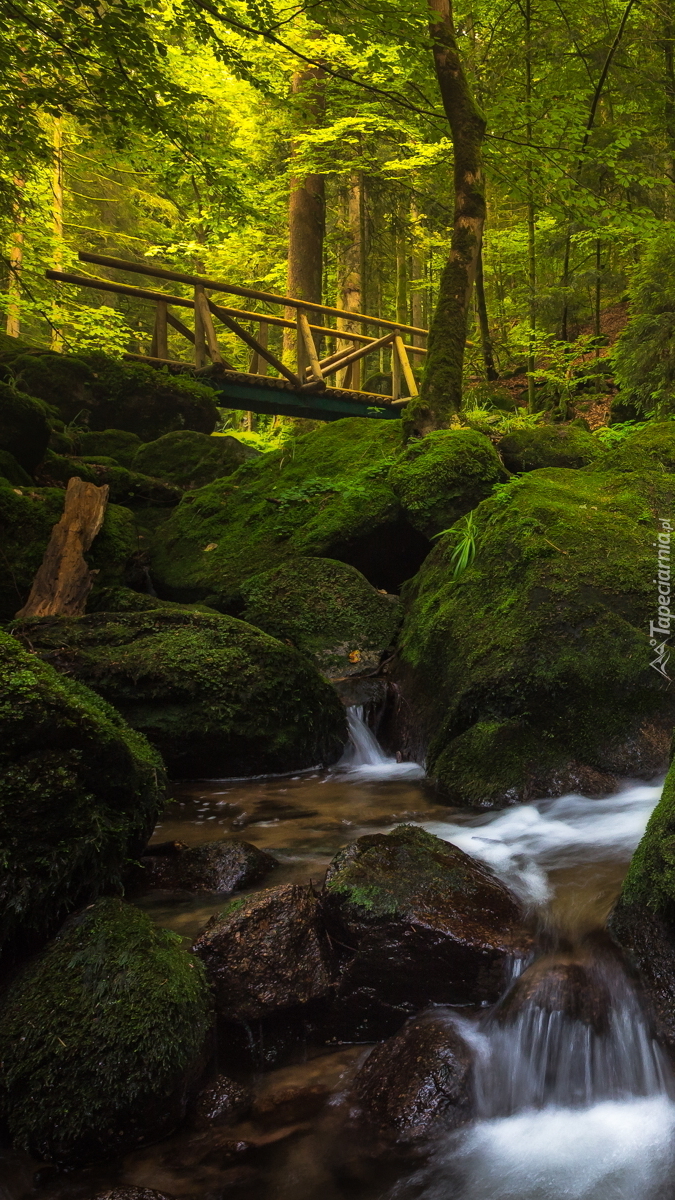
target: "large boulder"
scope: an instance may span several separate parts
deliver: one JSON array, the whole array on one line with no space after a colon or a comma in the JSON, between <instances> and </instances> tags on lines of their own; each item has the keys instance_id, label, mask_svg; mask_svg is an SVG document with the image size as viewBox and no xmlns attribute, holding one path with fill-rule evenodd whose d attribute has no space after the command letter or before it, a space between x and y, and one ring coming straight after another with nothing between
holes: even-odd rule
<instances>
[{"instance_id":1,"label":"large boulder","mask_svg":"<svg viewBox=\"0 0 675 1200\"><path fill-rule=\"evenodd\" d=\"M498 449L509 471L519 473L547 467L580 468L602 458L604 452L601 442L587 429L579 425L571 424L566 426L548 425L517 430L508 434L499 442Z\"/></svg>"},{"instance_id":2,"label":"large boulder","mask_svg":"<svg viewBox=\"0 0 675 1200\"><path fill-rule=\"evenodd\" d=\"M137 877L139 886L149 889L200 891L227 894L250 886L259 881L278 865L276 859L248 842L237 839L223 838L192 847L173 842L149 846L142 858Z\"/></svg>"},{"instance_id":3,"label":"large boulder","mask_svg":"<svg viewBox=\"0 0 675 1200\"><path fill-rule=\"evenodd\" d=\"M354 567L337 561L323 558L298 558L248 579L240 589L244 606L242 618L280 640L289 642L305 653L313 656L323 673L331 678L376 669L385 651L392 646L401 618L400 605L396 597L380 592Z\"/></svg>"},{"instance_id":4,"label":"large boulder","mask_svg":"<svg viewBox=\"0 0 675 1200\"><path fill-rule=\"evenodd\" d=\"M0 476L0 528L2 532L2 545L0 577L0 620L10 620L26 601L34 578L41 564L54 525L63 514L65 491L55 488L16 487ZM137 533L132 513L123 506L108 505L103 525L86 557L90 566L98 571L97 580L103 585L120 582L127 563L137 547Z\"/></svg>"},{"instance_id":5,"label":"large boulder","mask_svg":"<svg viewBox=\"0 0 675 1200\"><path fill-rule=\"evenodd\" d=\"M181 1121L204 1065L207 1037L211 1025L210 996L201 963L186 951L178 934L157 928L143 911L116 899L106 898L71 918L48 948L11 983L0 1003L0 1110L16 1146L40 1158L68 1167L119 1155L167 1135Z\"/></svg>"},{"instance_id":6,"label":"large boulder","mask_svg":"<svg viewBox=\"0 0 675 1200\"><path fill-rule=\"evenodd\" d=\"M327 997L332 990L332 969L329 945L321 928L319 906L311 888L288 884L230 901L221 914L212 918L194 942L193 949L204 965L207 975L214 987L218 1014L226 1020L240 1023L272 1016Z\"/></svg>"},{"instance_id":7,"label":"large boulder","mask_svg":"<svg viewBox=\"0 0 675 1200\"><path fill-rule=\"evenodd\" d=\"M347 1102L352 1110L349 1122L351 1136L382 1142L382 1149L390 1150L393 1145L410 1146L454 1129L471 1118L473 1105L471 1079L473 1054L470 1049L446 1015L429 1015L409 1021L397 1035L382 1042L373 1049L352 1080L347 1095Z\"/></svg>"},{"instance_id":8,"label":"large boulder","mask_svg":"<svg viewBox=\"0 0 675 1200\"><path fill-rule=\"evenodd\" d=\"M218 415L214 394L210 388L185 375L176 376L141 363L124 362L99 353L80 357L45 352L39 355L31 354L19 355L11 364L11 371L20 374L23 386L33 395L53 406L64 421L99 431L114 429L135 433L142 441L150 441L174 430L193 429L208 434L214 429Z\"/></svg>"},{"instance_id":9,"label":"large boulder","mask_svg":"<svg viewBox=\"0 0 675 1200\"><path fill-rule=\"evenodd\" d=\"M675 714L675 700L666 680L650 665L656 652L650 645L650 622L658 618L656 522L675 507L675 476L661 471L639 472L551 469L529 472L480 505L474 512L475 558L458 577L453 554L466 529L441 539L405 592L406 614L400 638L400 677L419 724L417 736L427 748L427 771L449 800L487 808L572 790L599 795L613 790L620 775L651 777L664 767Z\"/></svg>"},{"instance_id":10,"label":"large boulder","mask_svg":"<svg viewBox=\"0 0 675 1200\"><path fill-rule=\"evenodd\" d=\"M634 854L619 897L609 918L608 926L612 936L628 955L639 972L653 1015L657 1034L670 1053L671 1058L675 1059L675 766L670 767L661 798L653 812L644 835Z\"/></svg>"},{"instance_id":11,"label":"large boulder","mask_svg":"<svg viewBox=\"0 0 675 1200\"><path fill-rule=\"evenodd\" d=\"M185 488L198 488L219 478L230 475L246 460L259 457L260 451L230 435L208 435L190 430L181 430L166 434L157 440L145 444L139 449L134 462L135 470Z\"/></svg>"},{"instance_id":12,"label":"large boulder","mask_svg":"<svg viewBox=\"0 0 675 1200\"><path fill-rule=\"evenodd\" d=\"M47 409L44 403L9 384L0 382L0 449L12 455L24 470L32 471L41 460L47 447L50 434Z\"/></svg>"},{"instance_id":13,"label":"large boulder","mask_svg":"<svg viewBox=\"0 0 675 1200\"><path fill-rule=\"evenodd\" d=\"M243 464L234 474L187 494L155 536L151 549L151 567L157 591L164 597L183 601L204 600L224 610L236 611L241 583L292 558L317 557L336 559L357 567L375 587L397 593L402 582L414 574L428 549L428 541L411 526L387 479L401 445L399 424L351 418L327 423L319 430L295 437L291 445Z\"/></svg>"},{"instance_id":14,"label":"large boulder","mask_svg":"<svg viewBox=\"0 0 675 1200\"><path fill-rule=\"evenodd\" d=\"M107 429L102 431L93 431L80 432L77 436L77 452L82 455L95 456L103 456L114 459L118 464L132 470L136 453L143 443L137 435L126 430Z\"/></svg>"},{"instance_id":15,"label":"large boulder","mask_svg":"<svg viewBox=\"0 0 675 1200\"><path fill-rule=\"evenodd\" d=\"M77 618L34 618L15 623L15 633L59 670L88 684L116 706L134 728L142 732L161 752L172 773L185 776L224 775L254 775L300 769L338 760L347 737L344 710L333 690L304 655L235 618L178 610L155 609L145 612L97 613Z\"/></svg>"},{"instance_id":16,"label":"large boulder","mask_svg":"<svg viewBox=\"0 0 675 1200\"><path fill-rule=\"evenodd\" d=\"M118 464L113 458L99 457L68 457L48 450L34 477L41 485L66 487L71 477L78 477L97 486L108 485L110 502L134 507L151 505L156 506L174 506L179 502L182 493L179 489L158 479L128 469Z\"/></svg>"},{"instance_id":17,"label":"large boulder","mask_svg":"<svg viewBox=\"0 0 675 1200\"><path fill-rule=\"evenodd\" d=\"M508 476L489 438L473 429L438 430L411 443L391 471L390 482L412 526L429 539L447 528L490 494L496 484L505 481Z\"/></svg>"},{"instance_id":18,"label":"large boulder","mask_svg":"<svg viewBox=\"0 0 675 1200\"><path fill-rule=\"evenodd\" d=\"M8 635L0 635L0 946L47 937L69 910L119 885L128 859L142 852L165 800L165 779L162 761L142 736L130 728L116 711L88 688L62 677Z\"/></svg>"},{"instance_id":19,"label":"large boulder","mask_svg":"<svg viewBox=\"0 0 675 1200\"><path fill-rule=\"evenodd\" d=\"M432 1004L477 1004L496 1001L502 990L512 960L529 954L531 941L522 924L523 912L517 900L489 869L456 847L415 826L403 825L386 834L364 835L339 853L328 868L322 902L327 931L338 945L353 952L342 973L333 1019L337 1033L363 1040L393 1034L406 1018Z\"/></svg>"}]
</instances>

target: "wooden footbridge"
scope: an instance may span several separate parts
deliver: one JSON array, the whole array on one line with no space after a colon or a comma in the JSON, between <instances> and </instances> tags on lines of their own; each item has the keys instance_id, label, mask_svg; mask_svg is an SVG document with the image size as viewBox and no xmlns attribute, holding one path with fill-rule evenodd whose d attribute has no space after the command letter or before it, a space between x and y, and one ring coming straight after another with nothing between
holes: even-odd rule
<instances>
[{"instance_id":1,"label":"wooden footbridge","mask_svg":"<svg viewBox=\"0 0 675 1200\"><path fill-rule=\"evenodd\" d=\"M351 415L377 419L400 418L403 407L418 391L409 356L424 356L427 330L381 318L153 266L81 251L80 261L112 271L132 273L188 285L191 294L179 295L137 287L105 277L49 270L45 273L50 280L149 301L155 306L154 329L150 354L126 356L175 373L188 373L215 390L222 406L257 413L267 413L332 420ZM361 391L361 368L366 357L387 350L391 363L391 395ZM248 371L239 370L228 361L220 348L214 319L243 343L251 353ZM193 364L169 357L168 336L169 328L181 334L193 347ZM285 331L285 345L292 344L291 354L277 355L269 346L269 332L277 326ZM256 310L223 306L212 298L215 292L255 301ZM171 309L193 310L193 328L188 327ZM369 325L379 331L379 337L354 330ZM333 343L336 348L320 357L322 343ZM328 386L329 377L337 375L337 386ZM336 325L313 323L319 317Z\"/></svg>"}]
</instances>

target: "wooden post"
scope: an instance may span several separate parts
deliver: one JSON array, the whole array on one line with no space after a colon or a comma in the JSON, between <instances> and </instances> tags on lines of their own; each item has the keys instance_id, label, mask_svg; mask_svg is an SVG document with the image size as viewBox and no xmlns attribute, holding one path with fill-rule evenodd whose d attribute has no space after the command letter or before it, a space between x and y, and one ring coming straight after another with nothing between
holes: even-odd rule
<instances>
[{"instance_id":1,"label":"wooden post","mask_svg":"<svg viewBox=\"0 0 675 1200\"><path fill-rule=\"evenodd\" d=\"M394 339L394 344L408 391L408 396L418 396L418 391L416 383L402 338L398 334Z\"/></svg>"},{"instance_id":2,"label":"wooden post","mask_svg":"<svg viewBox=\"0 0 675 1200\"><path fill-rule=\"evenodd\" d=\"M391 361L392 383L392 398L395 400L399 399L401 394L401 362L399 356L395 337L391 347Z\"/></svg>"},{"instance_id":3,"label":"wooden post","mask_svg":"<svg viewBox=\"0 0 675 1200\"><path fill-rule=\"evenodd\" d=\"M203 288L195 288L195 322L199 312L208 352L213 363L223 363L223 358L219 349L208 301Z\"/></svg>"},{"instance_id":4,"label":"wooden post","mask_svg":"<svg viewBox=\"0 0 675 1200\"><path fill-rule=\"evenodd\" d=\"M303 312L299 310L297 316L298 338L302 341L306 356L309 361L309 366L315 379L319 382L323 382L323 374L307 317Z\"/></svg>"},{"instance_id":5,"label":"wooden post","mask_svg":"<svg viewBox=\"0 0 675 1200\"><path fill-rule=\"evenodd\" d=\"M64 615L81 615L85 609L87 597L93 583L96 572L90 570L83 556L89 549L103 522L108 501L109 485L100 487L83 481L78 477L71 477L66 491L64 512L59 522L55 524L41 565L35 577L28 600L16 615L20 617Z\"/></svg>"},{"instance_id":6,"label":"wooden post","mask_svg":"<svg viewBox=\"0 0 675 1200\"><path fill-rule=\"evenodd\" d=\"M196 285L194 289L194 310L195 332L195 366L202 369L206 364L206 336L203 319L203 314L199 302L199 295L205 295L203 285Z\"/></svg>"},{"instance_id":7,"label":"wooden post","mask_svg":"<svg viewBox=\"0 0 675 1200\"><path fill-rule=\"evenodd\" d=\"M168 347L167 310L167 304L163 301L158 301L156 306L154 336L153 341L154 355L161 359L169 359Z\"/></svg>"}]
</instances>

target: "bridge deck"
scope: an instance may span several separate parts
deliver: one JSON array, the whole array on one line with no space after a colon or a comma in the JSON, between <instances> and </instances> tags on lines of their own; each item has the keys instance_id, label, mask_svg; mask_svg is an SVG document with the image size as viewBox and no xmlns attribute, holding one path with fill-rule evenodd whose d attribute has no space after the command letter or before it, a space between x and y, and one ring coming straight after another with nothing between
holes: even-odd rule
<instances>
[{"instance_id":1,"label":"bridge deck","mask_svg":"<svg viewBox=\"0 0 675 1200\"><path fill-rule=\"evenodd\" d=\"M197 369L186 363L169 362L140 355L126 356L157 367L167 367L174 373L187 374L213 389L221 406L259 413L292 416L329 421L352 416L374 419L400 419L404 405L379 394L328 387L321 391L300 390L285 379L227 370L217 365Z\"/></svg>"}]
</instances>

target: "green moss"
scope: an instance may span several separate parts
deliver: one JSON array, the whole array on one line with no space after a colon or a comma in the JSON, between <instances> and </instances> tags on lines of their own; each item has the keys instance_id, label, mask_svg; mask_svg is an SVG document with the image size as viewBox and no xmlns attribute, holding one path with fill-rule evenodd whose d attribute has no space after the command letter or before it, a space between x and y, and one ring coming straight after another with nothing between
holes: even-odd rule
<instances>
[{"instance_id":1,"label":"green moss","mask_svg":"<svg viewBox=\"0 0 675 1200\"><path fill-rule=\"evenodd\" d=\"M453 848L439 838L416 826L402 824L387 834L375 834L363 836L338 853L329 868L326 879L326 890L333 903L337 903L347 924L366 925L393 917L406 917L426 903L442 906L452 890L471 896L477 891L469 869L465 871Z\"/></svg>"},{"instance_id":2,"label":"green moss","mask_svg":"<svg viewBox=\"0 0 675 1200\"><path fill-rule=\"evenodd\" d=\"M125 362L98 354L79 357L50 353L20 355L5 367L5 371L21 381L21 386L54 407L65 422L98 431L114 429L135 433L142 441L149 441L175 429L194 429L208 434L214 429L218 414L212 390L192 378L171 375L167 370L157 370L144 364Z\"/></svg>"},{"instance_id":3,"label":"green moss","mask_svg":"<svg viewBox=\"0 0 675 1200\"><path fill-rule=\"evenodd\" d=\"M652 722L661 727L675 716L664 681L650 668L649 621L657 615L654 590L656 518L674 511L675 477L656 471L644 474L550 468L531 472L501 489L476 509L477 551L474 561L459 578L454 578L452 554L457 539L451 534L441 540L405 592L406 615L400 641L403 670L429 744L428 770L451 797L464 802L492 804L523 797L531 787L547 786L545 774L578 764L598 772L631 773L631 743L642 747L637 763L648 774L659 769L660 761L650 760L640 730Z\"/></svg>"},{"instance_id":4,"label":"green moss","mask_svg":"<svg viewBox=\"0 0 675 1200\"><path fill-rule=\"evenodd\" d=\"M38 960L13 983L3 999L0 1018L0 1104L16 1146L42 1158L64 1163L88 1161L133 1147L162 1131L152 1126L152 1111L163 1106L198 1062L210 1024L209 994L202 964L184 949L179 934L155 928L147 914L116 899L103 899L71 920Z\"/></svg>"},{"instance_id":5,"label":"green moss","mask_svg":"<svg viewBox=\"0 0 675 1200\"><path fill-rule=\"evenodd\" d=\"M0 620L9 620L25 603L36 573L41 564L54 524L59 521L63 511L65 493L57 488L13 487L0 477L0 527L3 531L0 546ZM127 562L138 546L133 515L125 508L109 504L102 527L87 557L91 566L99 571L98 580L101 584L119 582Z\"/></svg>"},{"instance_id":6,"label":"green moss","mask_svg":"<svg viewBox=\"0 0 675 1200\"><path fill-rule=\"evenodd\" d=\"M74 458L58 455L48 450L36 476L40 482L51 486L56 485L66 486L70 478L78 477L97 486L108 485L110 503L137 506L154 505L173 506L178 503L181 493L179 489L159 480L121 466L113 458L91 456Z\"/></svg>"},{"instance_id":7,"label":"green moss","mask_svg":"<svg viewBox=\"0 0 675 1200\"><path fill-rule=\"evenodd\" d=\"M216 774L246 775L297 769L337 760L346 739L344 711L333 690L302 655L242 621L181 610L161 610L144 613L97 613L81 618L42 618L15 623L15 632L49 661L96 689L160 749L173 771L196 776Z\"/></svg>"},{"instance_id":8,"label":"green moss","mask_svg":"<svg viewBox=\"0 0 675 1200\"><path fill-rule=\"evenodd\" d=\"M412 525L426 536L431 537L448 527L489 495L495 484L506 480L507 474L489 439L481 433L471 430L438 430L411 444L392 469L389 481Z\"/></svg>"},{"instance_id":9,"label":"green moss","mask_svg":"<svg viewBox=\"0 0 675 1200\"><path fill-rule=\"evenodd\" d=\"M297 558L247 580L241 592L244 603L243 619L282 641L288 641L304 652L315 657L322 670L331 676L376 667L382 654L393 643L400 620L400 606L394 598L380 593L352 566L324 558ZM350 663L350 653L359 655L356 663Z\"/></svg>"},{"instance_id":10,"label":"green moss","mask_svg":"<svg viewBox=\"0 0 675 1200\"><path fill-rule=\"evenodd\" d=\"M675 769L671 766L666 779L661 797L649 820L646 830L634 854L627 874L624 881L621 898L625 905L638 905L671 918L675 912Z\"/></svg>"},{"instance_id":11,"label":"green moss","mask_svg":"<svg viewBox=\"0 0 675 1200\"><path fill-rule=\"evenodd\" d=\"M0 893L3 899L0 926L0 946L20 936L46 935L71 907L119 884L128 855L138 854L151 832L164 798L164 771L159 755L102 698L74 681L65 679L8 635L0 633Z\"/></svg>"},{"instance_id":12,"label":"green moss","mask_svg":"<svg viewBox=\"0 0 675 1200\"><path fill-rule=\"evenodd\" d=\"M131 470L136 452L143 443L137 435L126 430L112 429L107 429L102 431L91 431L80 433L78 440L78 453L89 456L105 456L114 459L118 464Z\"/></svg>"},{"instance_id":13,"label":"green moss","mask_svg":"<svg viewBox=\"0 0 675 1200\"><path fill-rule=\"evenodd\" d=\"M219 615L216 610L200 604L182 606L170 601L164 601L155 596L123 587L95 585L87 599L87 612L129 613L148 612L160 609L171 611L182 610L203 612L215 616Z\"/></svg>"},{"instance_id":14,"label":"green moss","mask_svg":"<svg viewBox=\"0 0 675 1200\"><path fill-rule=\"evenodd\" d=\"M11 484L18 486L32 486L32 482L31 478L28 474L19 464L12 454L4 450L0 450L0 475Z\"/></svg>"},{"instance_id":15,"label":"green moss","mask_svg":"<svg viewBox=\"0 0 675 1200\"><path fill-rule=\"evenodd\" d=\"M588 465L603 456L602 444L587 430L574 425L560 426L543 425L535 428L523 429L509 433L500 442L498 448L507 470L518 473L547 467L578 468Z\"/></svg>"},{"instance_id":16,"label":"green moss","mask_svg":"<svg viewBox=\"0 0 675 1200\"><path fill-rule=\"evenodd\" d=\"M212 437L188 429L166 434L155 441L147 443L139 449L134 463L135 469L155 477L186 488L200 487L224 476L229 476L246 460L257 457L259 452L234 437Z\"/></svg>"},{"instance_id":17,"label":"green moss","mask_svg":"<svg viewBox=\"0 0 675 1200\"><path fill-rule=\"evenodd\" d=\"M31 472L42 458L48 443L50 434L47 409L40 400L17 389L13 384L0 382L0 450L7 452L13 456L22 468Z\"/></svg>"},{"instance_id":18,"label":"green moss","mask_svg":"<svg viewBox=\"0 0 675 1200\"><path fill-rule=\"evenodd\" d=\"M675 420L651 421L618 441L607 450L603 458L597 465L599 469L606 469L638 472L660 470L675 472Z\"/></svg>"},{"instance_id":19,"label":"green moss","mask_svg":"<svg viewBox=\"0 0 675 1200\"><path fill-rule=\"evenodd\" d=\"M243 464L234 474L187 495L158 533L151 548L151 566L158 590L168 598L180 600L217 599L219 608L230 606L244 580L293 557L328 557L351 562L373 579L367 563L372 562L386 537L400 543L401 509L387 478L401 439L395 422L375 422L354 418L328 423L319 431L301 435L285 447ZM362 550L363 564L354 551Z\"/></svg>"}]
</instances>

